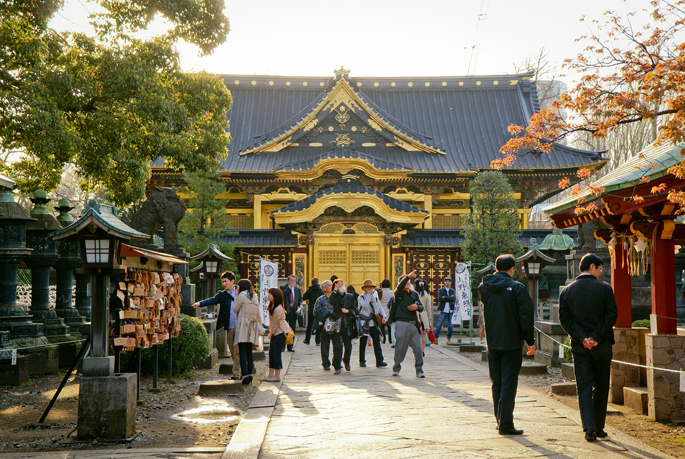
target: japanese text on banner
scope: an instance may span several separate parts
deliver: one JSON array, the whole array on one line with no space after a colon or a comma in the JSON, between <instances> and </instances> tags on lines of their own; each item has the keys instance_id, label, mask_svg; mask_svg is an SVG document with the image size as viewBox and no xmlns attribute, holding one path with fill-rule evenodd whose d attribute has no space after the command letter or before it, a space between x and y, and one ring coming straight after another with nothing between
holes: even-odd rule
<instances>
[{"instance_id":1,"label":"japanese text on banner","mask_svg":"<svg viewBox=\"0 0 685 459\"><path fill-rule=\"evenodd\" d=\"M267 307L268 305L268 290L274 287L278 287L278 268L277 263L262 259L260 262L259 287L261 303L260 301L261 309L262 323L268 326L269 320Z\"/></svg>"},{"instance_id":2,"label":"japanese text on banner","mask_svg":"<svg viewBox=\"0 0 685 459\"><path fill-rule=\"evenodd\" d=\"M462 321L471 319L471 303L470 280L470 275L469 271L470 263L457 263L455 270L454 286L456 299L455 306L455 310L452 319L452 324L461 324Z\"/></svg>"}]
</instances>

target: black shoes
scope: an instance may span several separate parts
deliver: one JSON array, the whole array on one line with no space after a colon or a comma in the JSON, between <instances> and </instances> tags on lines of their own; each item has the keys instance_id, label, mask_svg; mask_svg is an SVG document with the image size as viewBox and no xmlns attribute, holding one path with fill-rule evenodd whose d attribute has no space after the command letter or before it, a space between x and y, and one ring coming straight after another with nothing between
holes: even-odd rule
<instances>
[{"instance_id":1,"label":"black shoes","mask_svg":"<svg viewBox=\"0 0 685 459\"><path fill-rule=\"evenodd\" d=\"M585 434L585 440L589 442L595 441L597 437L597 435L595 431L591 429L588 429Z\"/></svg>"},{"instance_id":2,"label":"black shoes","mask_svg":"<svg viewBox=\"0 0 685 459\"><path fill-rule=\"evenodd\" d=\"M364 362L360 362L359 366L362 367L366 367L366 363Z\"/></svg>"},{"instance_id":3,"label":"black shoes","mask_svg":"<svg viewBox=\"0 0 685 459\"><path fill-rule=\"evenodd\" d=\"M378 367L386 367L388 364L385 362L381 362L376 365Z\"/></svg>"},{"instance_id":4,"label":"black shoes","mask_svg":"<svg viewBox=\"0 0 685 459\"><path fill-rule=\"evenodd\" d=\"M310 345L310 342L308 341L304 341L302 342L306 345Z\"/></svg>"},{"instance_id":5,"label":"black shoes","mask_svg":"<svg viewBox=\"0 0 685 459\"><path fill-rule=\"evenodd\" d=\"M253 377L253 376L249 375L251 376L246 376L246 377L242 379L242 385L249 385L252 383Z\"/></svg>"},{"instance_id":6,"label":"black shoes","mask_svg":"<svg viewBox=\"0 0 685 459\"><path fill-rule=\"evenodd\" d=\"M597 438L606 438L608 435L603 429L595 434Z\"/></svg>"},{"instance_id":7,"label":"black shoes","mask_svg":"<svg viewBox=\"0 0 685 459\"><path fill-rule=\"evenodd\" d=\"M325 366L323 367L325 371L330 371L330 366Z\"/></svg>"},{"instance_id":8,"label":"black shoes","mask_svg":"<svg viewBox=\"0 0 685 459\"><path fill-rule=\"evenodd\" d=\"M525 432L521 429L520 429L510 428L512 429L500 430L498 431L500 435L521 435Z\"/></svg>"},{"instance_id":9,"label":"black shoes","mask_svg":"<svg viewBox=\"0 0 685 459\"><path fill-rule=\"evenodd\" d=\"M349 364L347 363L345 363L344 366L347 372L348 370L348 372L351 371L351 368Z\"/></svg>"},{"instance_id":10,"label":"black shoes","mask_svg":"<svg viewBox=\"0 0 685 459\"><path fill-rule=\"evenodd\" d=\"M337 375L341 374L341 370L340 368L336 368L334 372L335 375Z\"/></svg>"},{"instance_id":11,"label":"black shoes","mask_svg":"<svg viewBox=\"0 0 685 459\"><path fill-rule=\"evenodd\" d=\"M295 352L295 350L293 349L287 349L288 352Z\"/></svg>"}]
</instances>

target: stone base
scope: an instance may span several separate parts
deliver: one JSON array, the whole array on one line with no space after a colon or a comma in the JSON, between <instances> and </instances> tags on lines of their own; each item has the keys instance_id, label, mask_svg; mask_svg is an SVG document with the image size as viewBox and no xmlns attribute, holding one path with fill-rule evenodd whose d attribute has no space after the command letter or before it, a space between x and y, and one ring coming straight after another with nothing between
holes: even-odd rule
<instances>
[{"instance_id":1,"label":"stone base","mask_svg":"<svg viewBox=\"0 0 685 459\"><path fill-rule=\"evenodd\" d=\"M548 321L536 321L535 326L541 331L535 330L536 350L534 357L535 361L548 366L559 367L561 363L564 359L559 358L559 342L563 343L569 336L563 329L559 323Z\"/></svg>"},{"instance_id":2,"label":"stone base","mask_svg":"<svg viewBox=\"0 0 685 459\"><path fill-rule=\"evenodd\" d=\"M646 358L648 367L665 368L676 371L670 372L654 370L647 370L647 383L649 398L649 419L657 421L668 421L676 419L685 419L685 393L680 392L680 375L678 371L685 366L685 336L660 334L646 334Z\"/></svg>"},{"instance_id":3,"label":"stone base","mask_svg":"<svg viewBox=\"0 0 685 459\"><path fill-rule=\"evenodd\" d=\"M647 387L623 387L623 393L624 405L629 408L633 409L637 414L648 414L649 399Z\"/></svg>"},{"instance_id":4,"label":"stone base","mask_svg":"<svg viewBox=\"0 0 685 459\"><path fill-rule=\"evenodd\" d=\"M82 374L86 377L109 377L114 374L115 358L114 356L107 356L105 357L87 357L82 360Z\"/></svg>"},{"instance_id":5,"label":"stone base","mask_svg":"<svg viewBox=\"0 0 685 459\"><path fill-rule=\"evenodd\" d=\"M82 344L80 341L66 341L59 343L59 368L69 368L74 362L81 348Z\"/></svg>"},{"instance_id":6,"label":"stone base","mask_svg":"<svg viewBox=\"0 0 685 459\"><path fill-rule=\"evenodd\" d=\"M561 363L562 376L567 379L571 380L575 380L575 372L573 363L563 362L565 363Z\"/></svg>"},{"instance_id":7,"label":"stone base","mask_svg":"<svg viewBox=\"0 0 685 459\"><path fill-rule=\"evenodd\" d=\"M80 383L78 418L78 440L97 439L120 440L133 437L135 432L137 381L135 372L105 377L82 377Z\"/></svg>"},{"instance_id":8,"label":"stone base","mask_svg":"<svg viewBox=\"0 0 685 459\"><path fill-rule=\"evenodd\" d=\"M219 354L219 358L224 358L230 356L229 352L227 340L227 333L224 328L216 329L215 336L215 346L217 349Z\"/></svg>"},{"instance_id":9,"label":"stone base","mask_svg":"<svg viewBox=\"0 0 685 459\"><path fill-rule=\"evenodd\" d=\"M266 355L264 351L253 351L253 361L263 361L266 359Z\"/></svg>"},{"instance_id":10,"label":"stone base","mask_svg":"<svg viewBox=\"0 0 685 459\"><path fill-rule=\"evenodd\" d=\"M11 360L0 360L0 386L18 386L28 381L29 377L29 362L28 357L21 355L17 355L17 360L15 365L11 365Z\"/></svg>"},{"instance_id":11,"label":"stone base","mask_svg":"<svg viewBox=\"0 0 685 459\"><path fill-rule=\"evenodd\" d=\"M475 345L477 344L471 345L465 344L460 346L460 352L481 352L485 350L485 346L481 345Z\"/></svg>"},{"instance_id":12,"label":"stone base","mask_svg":"<svg viewBox=\"0 0 685 459\"><path fill-rule=\"evenodd\" d=\"M205 360L196 363L196 366L201 369L210 369L214 367L218 362L219 356L218 351L215 347L210 350L210 355Z\"/></svg>"},{"instance_id":13,"label":"stone base","mask_svg":"<svg viewBox=\"0 0 685 459\"><path fill-rule=\"evenodd\" d=\"M548 370L546 365L537 362L529 361L524 360L519 374L525 375L547 374Z\"/></svg>"},{"instance_id":14,"label":"stone base","mask_svg":"<svg viewBox=\"0 0 685 459\"><path fill-rule=\"evenodd\" d=\"M567 382L565 383L557 383L551 385L551 389L552 393L557 395L572 396L577 396L577 388L575 382Z\"/></svg>"},{"instance_id":15,"label":"stone base","mask_svg":"<svg viewBox=\"0 0 685 459\"><path fill-rule=\"evenodd\" d=\"M221 364L219 368L219 374L230 375L234 374L233 373L233 364Z\"/></svg>"},{"instance_id":16,"label":"stone base","mask_svg":"<svg viewBox=\"0 0 685 459\"><path fill-rule=\"evenodd\" d=\"M28 357L29 367L29 375L40 375L54 373L58 372L59 366L59 351L58 346L54 345L55 346L47 346L23 349L19 350L20 354Z\"/></svg>"},{"instance_id":17,"label":"stone base","mask_svg":"<svg viewBox=\"0 0 685 459\"><path fill-rule=\"evenodd\" d=\"M630 363L645 365L641 362L640 351L640 338L644 339L644 332L642 335L638 329L626 328L614 328L614 335L615 343L613 347L613 359ZM609 396L609 402L617 404L624 404L624 387L641 387L641 380L640 369L634 366L621 364L612 362L611 367L611 378Z\"/></svg>"},{"instance_id":18,"label":"stone base","mask_svg":"<svg viewBox=\"0 0 685 459\"><path fill-rule=\"evenodd\" d=\"M481 361L487 362L488 360L488 354L487 350L483 350L481 353Z\"/></svg>"},{"instance_id":19,"label":"stone base","mask_svg":"<svg viewBox=\"0 0 685 459\"><path fill-rule=\"evenodd\" d=\"M211 381L200 384L198 395L203 396L212 396L230 393L243 393L246 386L243 385L241 380L225 380L221 381Z\"/></svg>"}]
</instances>

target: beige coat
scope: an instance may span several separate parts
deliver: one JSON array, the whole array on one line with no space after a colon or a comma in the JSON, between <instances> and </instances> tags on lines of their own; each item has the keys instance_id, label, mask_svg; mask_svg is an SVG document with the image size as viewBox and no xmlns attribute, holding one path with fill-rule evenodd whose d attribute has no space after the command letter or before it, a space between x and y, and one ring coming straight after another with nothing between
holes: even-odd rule
<instances>
[{"instance_id":1,"label":"beige coat","mask_svg":"<svg viewBox=\"0 0 685 459\"><path fill-rule=\"evenodd\" d=\"M431 325L431 320L433 316L432 300L430 295L424 292L419 296L421 302L424 307L424 311L420 313L426 331L427 333Z\"/></svg>"},{"instance_id":2,"label":"beige coat","mask_svg":"<svg viewBox=\"0 0 685 459\"><path fill-rule=\"evenodd\" d=\"M252 300L248 297L246 292L241 292L236 299L233 306L233 310L237 315L237 319L235 335L235 344L242 343L251 343L255 345L259 345L259 337L264 333L264 329L261 324L261 319L260 308L258 300L258 296L254 293Z\"/></svg>"},{"instance_id":3,"label":"beige coat","mask_svg":"<svg viewBox=\"0 0 685 459\"><path fill-rule=\"evenodd\" d=\"M270 338L278 334L283 333L287 333L290 327L286 319L285 312L283 307L279 305L273 311L269 316L269 336Z\"/></svg>"}]
</instances>

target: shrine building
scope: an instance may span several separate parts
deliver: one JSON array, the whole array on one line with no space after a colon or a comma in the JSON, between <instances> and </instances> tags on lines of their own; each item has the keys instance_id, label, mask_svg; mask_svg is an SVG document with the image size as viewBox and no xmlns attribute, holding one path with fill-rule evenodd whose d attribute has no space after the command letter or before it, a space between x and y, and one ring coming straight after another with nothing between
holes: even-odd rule
<instances>
[{"instance_id":1,"label":"shrine building","mask_svg":"<svg viewBox=\"0 0 685 459\"><path fill-rule=\"evenodd\" d=\"M279 278L294 272L301 287L307 287L313 275L323 280L335 274L358 289L367 277L378 283L386 277L394 283L400 275L415 268L435 292L442 284L442 278L453 272L459 252L462 217L470 211L469 181L480 171L490 169L491 161L502 157L499 149L510 137L507 128L510 124L526 126L531 115L539 109L536 87L529 74L455 77L353 77L342 68L332 77L222 75L234 102L227 115L232 139L220 174L227 191L219 197L229 199L224 220L211 223L233 229L235 234L224 238L241 246L236 254L241 276L256 281L260 256L279 262ZM528 230L529 208L559 192L558 183L563 177L576 178L577 168L584 167L594 172L606 163L599 153L554 144L550 153L529 152L503 171L514 189L525 241L535 236L540 243L549 230ZM182 173L155 163L150 185L183 186Z\"/></svg>"}]
</instances>

